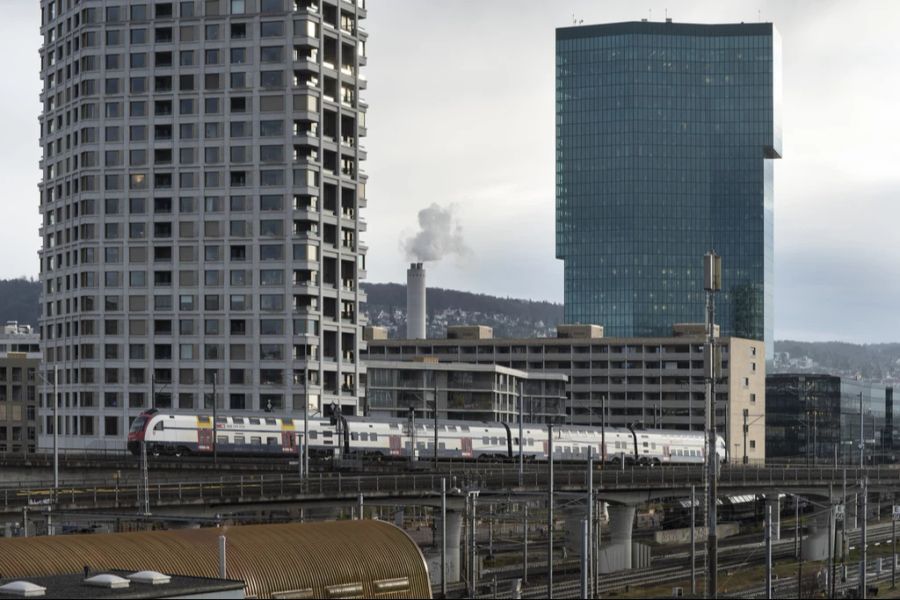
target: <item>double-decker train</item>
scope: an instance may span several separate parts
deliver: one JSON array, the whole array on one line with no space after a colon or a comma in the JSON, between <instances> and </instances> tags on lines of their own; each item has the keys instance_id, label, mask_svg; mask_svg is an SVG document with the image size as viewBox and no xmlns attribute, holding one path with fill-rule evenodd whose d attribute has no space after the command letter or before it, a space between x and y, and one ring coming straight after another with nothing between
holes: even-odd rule
<instances>
[{"instance_id":1,"label":"double-decker train","mask_svg":"<svg viewBox=\"0 0 900 600\"><path fill-rule=\"evenodd\" d=\"M301 446L304 420L269 416L217 417L214 425L212 417L169 414L152 409L138 416L132 424L128 437L128 450L139 455L141 442L145 443L147 452L154 455L211 455L214 451L221 455L298 456ZM644 465L669 464L700 464L706 460L705 433L674 430L609 427L603 428L572 425L553 425L553 460L578 461L587 460L589 447L597 461ZM308 420L309 455L325 457L337 454L386 459L408 459L413 455L424 458L434 457L435 423L431 421L364 417L340 416L333 419L312 418ZM449 420L440 420L437 424L437 454L440 459L476 460L511 460L520 457L518 424ZM527 423L523 426L521 455L528 461L547 461L549 454L548 425ZM718 436L715 450L719 461L725 461L725 442Z\"/></svg>"}]
</instances>

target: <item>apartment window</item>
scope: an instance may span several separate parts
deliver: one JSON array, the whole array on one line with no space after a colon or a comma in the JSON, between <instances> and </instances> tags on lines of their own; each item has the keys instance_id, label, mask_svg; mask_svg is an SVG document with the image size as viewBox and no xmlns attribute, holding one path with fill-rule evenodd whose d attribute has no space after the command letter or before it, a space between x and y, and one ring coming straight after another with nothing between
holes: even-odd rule
<instances>
[{"instance_id":1,"label":"apartment window","mask_svg":"<svg viewBox=\"0 0 900 600\"><path fill-rule=\"evenodd\" d=\"M247 48L231 48L230 53L230 64L245 64L247 61Z\"/></svg>"},{"instance_id":2,"label":"apartment window","mask_svg":"<svg viewBox=\"0 0 900 600\"><path fill-rule=\"evenodd\" d=\"M750 449L755 449L756 447L756 442L755 440L751 440L750 439L749 444Z\"/></svg>"},{"instance_id":3,"label":"apartment window","mask_svg":"<svg viewBox=\"0 0 900 600\"><path fill-rule=\"evenodd\" d=\"M130 19L133 21L143 21L147 20L147 7L144 3L139 5L133 5L131 8L131 15Z\"/></svg>"},{"instance_id":4,"label":"apartment window","mask_svg":"<svg viewBox=\"0 0 900 600\"><path fill-rule=\"evenodd\" d=\"M147 29L131 29L130 32L130 43L134 45L135 44L147 44Z\"/></svg>"},{"instance_id":5,"label":"apartment window","mask_svg":"<svg viewBox=\"0 0 900 600\"><path fill-rule=\"evenodd\" d=\"M181 50L179 56L179 61L181 66L194 66L194 50Z\"/></svg>"},{"instance_id":6,"label":"apartment window","mask_svg":"<svg viewBox=\"0 0 900 600\"><path fill-rule=\"evenodd\" d=\"M113 416L104 416L104 432L106 436L117 436L119 433L119 417Z\"/></svg>"},{"instance_id":7,"label":"apartment window","mask_svg":"<svg viewBox=\"0 0 900 600\"><path fill-rule=\"evenodd\" d=\"M205 28L205 38L207 41L219 39L219 25L207 25ZM206 14L209 14L208 10ZM209 8L209 6L206 7Z\"/></svg>"},{"instance_id":8,"label":"apartment window","mask_svg":"<svg viewBox=\"0 0 900 600\"><path fill-rule=\"evenodd\" d=\"M283 62L284 48L283 46L270 46L268 47L262 47L260 51L260 62L265 63L279 63Z\"/></svg>"},{"instance_id":9,"label":"apartment window","mask_svg":"<svg viewBox=\"0 0 900 600\"><path fill-rule=\"evenodd\" d=\"M245 14L246 10L246 0L231 0L231 13L236 15Z\"/></svg>"},{"instance_id":10,"label":"apartment window","mask_svg":"<svg viewBox=\"0 0 900 600\"><path fill-rule=\"evenodd\" d=\"M284 35L284 21L270 21L260 23L260 37L264 38L267 37L279 37Z\"/></svg>"},{"instance_id":11,"label":"apartment window","mask_svg":"<svg viewBox=\"0 0 900 600\"><path fill-rule=\"evenodd\" d=\"M147 64L147 53L130 53L130 67L133 69L146 68Z\"/></svg>"}]
</instances>

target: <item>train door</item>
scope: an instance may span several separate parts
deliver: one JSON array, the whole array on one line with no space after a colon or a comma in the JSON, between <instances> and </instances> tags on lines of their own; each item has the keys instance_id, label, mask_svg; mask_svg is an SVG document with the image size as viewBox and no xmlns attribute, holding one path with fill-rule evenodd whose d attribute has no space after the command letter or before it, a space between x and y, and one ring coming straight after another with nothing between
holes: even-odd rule
<instances>
[{"instance_id":1,"label":"train door","mask_svg":"<svg viewBox=\"0 0 900 600\"><path fill-rule=\"evenodd\" d=\"M291 431L281 431L281 445L283 453L290 453L295 454L299 453L299 449L295 449L295 433Z\"/></svg>"},{"instance_id":2,"label":"train door","mask_svg":"<svg viewBox=\"0 0 900 600\"><path fill-rule=\"evenodd\" d=\"M198 451L203 452L207 452L212 451L213 439L213 430L210 428L200 428L198 431Z\"/></svg>"},{"instance_id":3,"label":"train door","mask_svg":"<svg viewBox=\"0 0 900 600\"><path fill-rule=\"evenodd\" d=\"M462 457L467 458L473 458L473 451L472 438L468 437L463 437L460 439L461 445L461 449Z\"/></svg>"},{"instance_id":4,"label":"train door","mask_svg":"<svg viewBox=\"0 0 900 600\"><path fill-rule=\"evenodd\" d=\"M401 441L399 435L389 435L389 448L390 456L401 456Z\"/></svg>"},{"instance_id":5,"label":"train door","mask_svg":"<svg viewBox=\"0 0 900 600\"><path fill-rule=\"evenodd\" d=\"M662 448L662 462L666 463L671 462L671 455L670 446L666 443Z\"/></svg>"}]
</instances>

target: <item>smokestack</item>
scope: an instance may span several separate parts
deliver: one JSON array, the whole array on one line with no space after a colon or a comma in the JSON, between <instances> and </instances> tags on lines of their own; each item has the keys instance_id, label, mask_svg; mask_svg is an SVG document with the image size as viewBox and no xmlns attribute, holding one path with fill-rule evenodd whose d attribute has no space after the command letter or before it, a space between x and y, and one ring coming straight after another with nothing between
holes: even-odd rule
<instances>
[{"instance_id":1,"label":"smokestack","mask_svg":"<svg viewBox=\"0 0 900 600\"><path fill-rule=\"evenodd\" d=\"M426 339L426 292L425 271L422 263L411 263L407 273L407 324L406 339Z\"/></svg>"}]
</instances>

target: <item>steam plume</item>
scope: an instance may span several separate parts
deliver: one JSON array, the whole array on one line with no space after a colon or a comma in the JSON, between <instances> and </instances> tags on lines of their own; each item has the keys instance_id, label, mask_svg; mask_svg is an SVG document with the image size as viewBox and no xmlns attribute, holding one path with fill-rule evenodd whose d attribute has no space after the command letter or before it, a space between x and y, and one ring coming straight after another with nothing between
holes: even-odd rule
<instances>
[{"instance_id":1,"label":"steam plume","mask_svg":"<svg viewBox=\"0 0 900 600\"><path fill-rule=\"evenodd\" d=\"M419 211L418 216L420 231L403 242L403 246L408 256L420 262L437 261L446 256L454 254L461 257L468 255L470 251L463 238L462 229L455 216L453 207L444 208L433 202L430 206Z\"/></svg>"}]
</instances>

